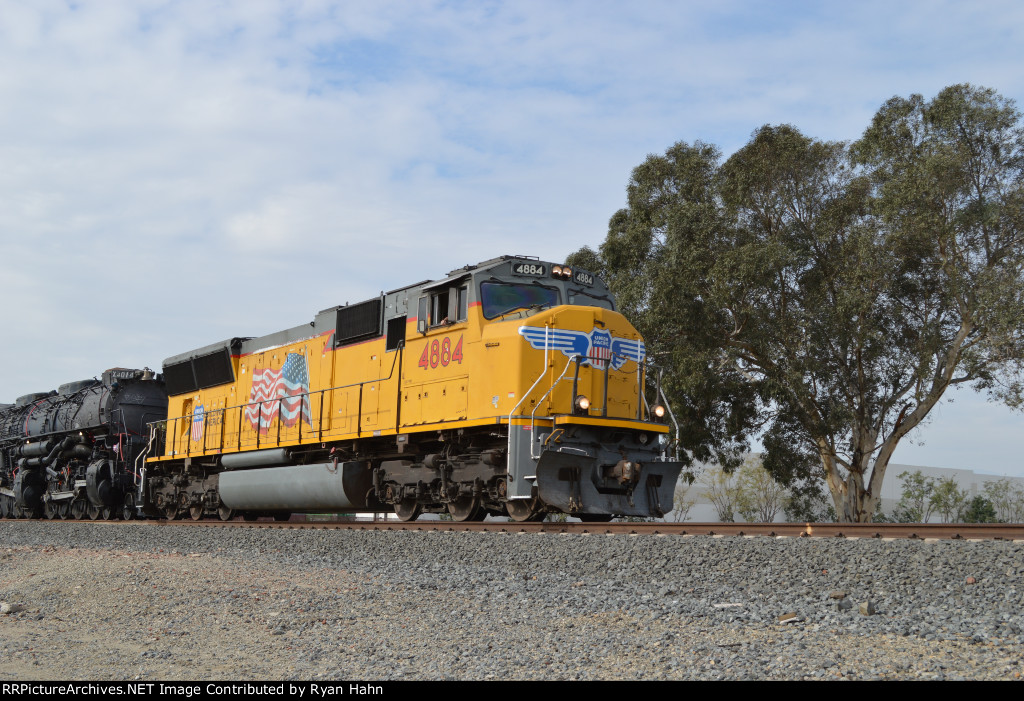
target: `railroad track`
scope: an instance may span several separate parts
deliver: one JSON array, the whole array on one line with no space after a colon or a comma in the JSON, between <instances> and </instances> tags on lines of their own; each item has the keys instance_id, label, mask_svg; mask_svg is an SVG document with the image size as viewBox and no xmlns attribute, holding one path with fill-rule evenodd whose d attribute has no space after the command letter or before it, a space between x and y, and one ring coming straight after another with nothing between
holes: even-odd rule
<instances>
[{"instance_id":1,"label":"railroad track","mask_svg":"<svg viewBox=\"0 0 1024 701\"><path fill-rule=\"evenodd\" d=\"M131 523L163 527L330 529L402 531L463 531L505 533L598 534L711 536L921 539L1024 540L1024 524L939 524L771 523L614 522L604 523L556 522L524 523L507 521L457 522L442 520L423 520L412 522L382 521L299 521L276 522L268 519L253 521L235 520L224 522L216 520L135 521ZM67 523L91 523L117 525L117 521L87 521L63 521ZM10 519L4 520L12 523L29 522Z\"/></svg>"}]
</instances>

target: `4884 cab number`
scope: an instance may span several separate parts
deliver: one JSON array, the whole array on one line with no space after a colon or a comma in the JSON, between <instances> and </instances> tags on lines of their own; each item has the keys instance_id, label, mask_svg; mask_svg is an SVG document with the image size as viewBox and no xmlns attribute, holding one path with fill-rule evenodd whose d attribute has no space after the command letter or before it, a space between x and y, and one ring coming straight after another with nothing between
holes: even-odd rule
<instances>
[{"instance_id":1,"label":"4884 cab number","mask_svg":"<svg viewBox=\"0 0 1024 701\"><path fill-rule=\"evenodd\" d=\"M463 360L463 336L460 335L454 346L451 337L445 337L441 339L434 339L426 345L417 365L425 369L436 369L439 365L446 368L449 364L456 363L461 364Z\"/></svg>"}]
</instances>

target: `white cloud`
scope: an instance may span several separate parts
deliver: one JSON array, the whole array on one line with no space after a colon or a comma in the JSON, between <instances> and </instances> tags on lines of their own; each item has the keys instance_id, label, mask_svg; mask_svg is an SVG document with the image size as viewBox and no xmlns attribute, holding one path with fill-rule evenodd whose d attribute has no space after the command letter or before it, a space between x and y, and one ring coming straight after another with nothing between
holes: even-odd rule
<instances>
[{"instance_id":1,"label":"white cloud","mask_svg":"<svg viewBox=\"0 0 1024 701\"><path fill-rule=\"evenodd\" d=\"M0 345L0 401L119 365L157 365L166 356L228 336L266 333L307 321L321 307L362 298L504 252L558 259L584 244L598 245L610 215L623 204L630 168L676 141L705 139L731 152L763 123L792 122L809 134L830 139L856 139L877 106L892 94L933 93L947 84L968 79L1020 98L1024 11L1018 3L990 3L984 12L962 3L599 3L222 2L133 0L75 3L35 0L6 3L0 17L0 258L5 295L0 326L13 341ZM283 281L281 292L253 305L251 291L265 280Z\"/></svg>"}]
</instances>

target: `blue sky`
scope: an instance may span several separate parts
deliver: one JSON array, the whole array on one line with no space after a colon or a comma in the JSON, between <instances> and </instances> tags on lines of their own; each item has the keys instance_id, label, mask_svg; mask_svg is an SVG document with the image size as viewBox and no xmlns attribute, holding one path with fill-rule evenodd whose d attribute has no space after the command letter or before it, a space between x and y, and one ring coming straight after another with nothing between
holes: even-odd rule
<instances>
[{"instance_id":1,"label":"blue sky","mask_svg":"<svg viewBox=\"0 0 1024 701\"><path fill-rule=\"evenodd\" d=\"M0 401L97 374L111 365L158 367L165 357L229 336L263 334L309 321L317 310L426 278L506 252L557 260L583 245L599 245L611 214L623 205L629 172L647 156L681 140L713 142L729 155L762 123L789 123L820 139L857 139L878 107L892 95L934 95L945 85L972 81L1019 101L1024 97L1024 4L1017 2L411 2L30 1L0 3L0 255L5 303L0 306ZM961 391L918 436L926 446L901 446L894 461L1024 475L1018 416Z\"/></svg>"}]
</instances>

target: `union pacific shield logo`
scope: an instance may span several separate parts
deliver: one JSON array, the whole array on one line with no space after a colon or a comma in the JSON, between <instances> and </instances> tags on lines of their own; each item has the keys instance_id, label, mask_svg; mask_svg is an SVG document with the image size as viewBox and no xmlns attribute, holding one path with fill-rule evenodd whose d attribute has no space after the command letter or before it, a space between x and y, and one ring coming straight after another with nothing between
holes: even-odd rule
<instances>
[{"instance_id":1,"label":"union pacific shield logo","mask_svg":"<svg viewBox=\"0 0 1024 701\"><path fill-rule=\"evenodd\" d=\"M612 335L608 332L600 330L595 327L589 336L590 342L590 347L588 355L588 359L591 365L599 370L604 370L612 358L611 345L612 339Z\"/></svg>"},{"instance_id":2,"label":"union pacific shield logo","mask_svg":"<svg viewBox=\"0 0 1024 701\"><path fill-rule=\"evenodd\" d=\"M612 336L610 332L596 327L589 333L570 330L528 326L520 326L519 332L529 343L532 348L540 350L558 350L568 357L579 356L585 359L582 364L588 364L599 370L604 370L609 364L611 369L618 370L629 360L639 363L643 362L645 355L645 344L641 341Z\"/></svg>"}]
</instances>

